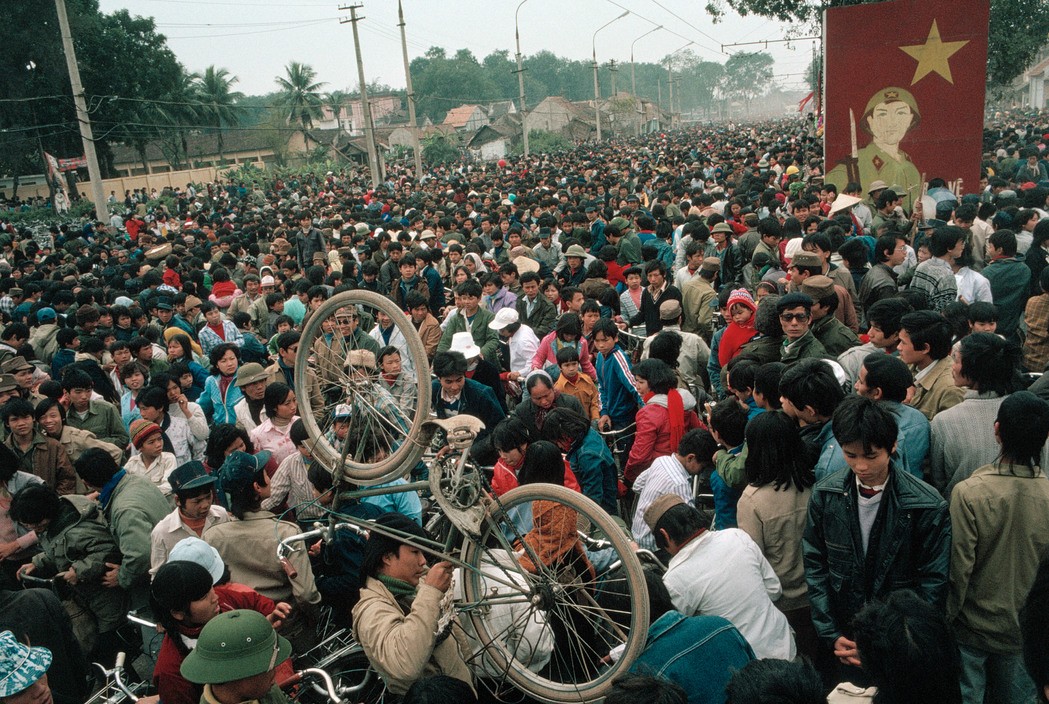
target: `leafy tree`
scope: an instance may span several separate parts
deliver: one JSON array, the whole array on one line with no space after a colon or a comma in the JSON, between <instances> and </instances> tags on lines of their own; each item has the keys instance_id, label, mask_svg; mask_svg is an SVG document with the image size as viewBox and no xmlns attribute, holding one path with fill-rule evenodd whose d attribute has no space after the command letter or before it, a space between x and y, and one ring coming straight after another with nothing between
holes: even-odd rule
<instances>
[{"instance_id":1,"label":"leafy tree","mask_svg":"<svg viewBox=\"0 0 1049 704\"><path fill-rule=\"evenodd\" d=\"M323 99L324 106L331 110L337 123L339 122L341 109L344 107L348 99L348 95L345 91L339 90L336 90L326 93Z\"/></svg>"},{"instance_id":2,"label":"leafy tree","mask_svg":"<svg viewBox=\"0 0 1049 704\"><path fill-rule=\"evenodd\" d=\"M724 70L723 89L726 95L736 97L742 101L748 114L751 103L754 99L767 93L771 87L774 61L770 55L764 52L738 52L730 57L726 62Z\"/></svg>"},{"instance_id":3,"label":"leafy tree","mask_svg":"<svg viewBox=\"0 0 1049 704\"><path fill-rule=\"evenodd\" d=\"M422 159L432 165L448 163L460 158L460 147L458 138L456 134L447 135L441 132L437 132L422 140Z\"/></svg>"},{"instance_id":4,"label":"leafy tree","mask_svg":"<svg viewBox=\"0 0 1049 704\"><path fill-rule=\"evenodd\" d=\"M224 159L224 145L223 132L225 128L238 126L240 122L241 111L237 105L237 101L243 98L243 94L232 90L232 86L240 80L223 68L217 68L213 65L206 68L203 74L197 79L197 93L199 101L199 114L203 123L217 134L217 147L220 164Z\"/></svg>"},{"instance_id":5,"label":"leafy tree","mask_svg":"<svg viewBox=\"0 0 1049 704\"><path fill-rule=\"evenodd\" d=\"M326 83L316 81L316 72L311 66L292 61L286 67L286 77L277 77L276 82L281 91L278 104L288 124L297 125L305 140L307 152L310 145L308 131L313 125L313 120L321 116L322 99L319 91Z\"/></svg>"},{"instance_id":6,"label":"leafy tree","mask_svg":"<svg viewBox=\"0 0 1049 704\"><path fill-rule=\"evenodd\" d=\"M991 0L987 75L992 86L1005 86L1031 65L1049 34L1049 0ZM724 17L726 7L744 16L753 14L793 24L802 23L808 26L803 31L817 33L823 9L855 5L876 0L707 0L706 11L714 17L715 22Z\"/></svg>"}]
</instances>

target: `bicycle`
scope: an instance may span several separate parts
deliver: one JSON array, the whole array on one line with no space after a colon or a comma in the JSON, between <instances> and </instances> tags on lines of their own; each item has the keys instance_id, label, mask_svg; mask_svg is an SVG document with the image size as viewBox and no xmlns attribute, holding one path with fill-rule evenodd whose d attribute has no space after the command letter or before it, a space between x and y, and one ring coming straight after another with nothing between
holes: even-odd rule
<instances>
[{"instance_id":1,"label":"bicycle","mask_svg":"<svg viewBox=\"0 0 1049 704\"><path fill-rule=\"evenodd\" d=\"M440 420L430 418L430 384L421 380L415 398L405 407L384 396L378 371L367 364L366 355L350 354L366 345L354 326L362 313L385 312L403 334L416 369L428 368L424 348L412 324L389 299L367 291L349 291L327 300L311 317L303 331L295 369L296 385L315 375L328 390L322 409L300 409L314 448L313 457L333 472L335 500L331 519L287 540L278 549L278 557L285 565L294 543L319 539L330 541L338 530L377 531L459 567L463 597L455 609L475 630L481 648L475 659L488 664L526 694L557 704L599 700L609 691L613 679L626 672L644 647L648 625L647 592L641 567L625 533L601 508L579 493L555 485L525 485L496 498L491 494L479 469L467 462L467 452L484 425L469 415ZM410 490L429 492L442 512L446 528L438 532L442 538L425 540L361 520L334 516L341 501ZM552 502L575 512L581 537L605 540L600 551L581 542L594 572L567 576L562 561L543 561L528 539L563 540L531 522L533 502ZM516 642L521 623L538 619L564 636L546 662ZM378 486L411 473L438 432L450 451L431 462L428 479L392 486ZM334 428L334 407L343 403L351 407L350 427L357 433L340 442ZM504 629L492 627L486 617L492 610L505 607L520 611ZM603 605L612 594L627 596L630 609L617 609ZM601 660L616 646L623 646L623 658L604 668Z\"/></svg>"},{"instance_id":2,"label":"bicycle","mask_svg":"<svg viewBox=\"0 0 1049 704\"><path fill-rule=\"evenodd\" d=\"M147 682L127 683L124 679L125 672L124 667L126 655L123 651L117 654L113 668L108 669L97 663L92 663L101 673L105 683L85 704L121 704L125 702L138 702L148 687Z\"/></svg>"}]
</instances>

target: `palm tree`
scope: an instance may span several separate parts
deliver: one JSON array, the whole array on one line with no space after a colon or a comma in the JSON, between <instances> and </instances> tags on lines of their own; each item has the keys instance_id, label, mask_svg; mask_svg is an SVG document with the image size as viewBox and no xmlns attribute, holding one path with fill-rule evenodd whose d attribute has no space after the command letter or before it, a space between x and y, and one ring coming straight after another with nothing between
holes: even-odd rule
<instances>
[{"instance_id":1,"label":"palm tree","mask_svg":"<svg viewBox=\"0 0 1049 704\"><path fill-rule=\"evenodd\" d=\"M194 166L188 151L187 135L192 126L197 125L204 119L201 108L201 100L199 91L200 75L182 70L176 83L157 105L160 113L160 123L172 126L171 138L165 140L168 146L167 151L170 155L169 159L174 170L179 170L183 167L182 160L185 159L190 169Z\"/></svg>"},{"instance_id":2,"label":"palm tree","mask_svg":"<svg viewBox=\"0 0 1049 704\"><path fill-rule=\"evenodd\" d=\"M197 83L200 105L201 122L217 132L217 147L219 155L219 162L223 161L223 129L240 124L242 110L235 104L245 96L230 89L239 79L223 68L217 68L213 65L207 68Z\"/></svg>"},{"instance_id":3,"label":"palm tree","mask_svg":"<svg viewBox=\"0 0 1049 704\"><path fill-rule=\"evenodd\" d=\"M296 124L303 134L307 153L309 149L309 138L307 130L312 128L313 120L320 117L323 103L319 91L327 83L315 81L316 73L311 66L293 61L286 66L287 78L278 76L275 80L281 91L278 103L288 124Z\"/></svg>"},{"instance_id":4,"label":"palm tree","mask_svg":"<svg viewBox=\"0 0 1049 704\"><path fill-rule=\"evenodd\" d=\"M332 111L337 124L337 127L341 129L341 125L339 121L340 113L346 102L348 95L345 91L339 90L335 90L325 94L323 102L325 107L327 107Z\"/></svg>"}]
</instances>

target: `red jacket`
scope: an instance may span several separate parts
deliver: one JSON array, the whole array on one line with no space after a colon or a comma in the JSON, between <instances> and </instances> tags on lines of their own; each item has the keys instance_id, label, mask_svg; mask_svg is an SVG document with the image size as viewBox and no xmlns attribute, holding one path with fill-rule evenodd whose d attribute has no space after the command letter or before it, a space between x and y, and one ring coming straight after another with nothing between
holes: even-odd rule
<instances>
[{"instance_id":1,"label":"red jacket","mask_svg":"<svg viewBox=\"0 0 1049 704\"><path fill-rule=\"evenodd\" d=\"M636 428L633 445L624 469L624 481L631 486L636 478L651 465L655 458L671 454L669 412L665 406L653 403L647 403L637 413L635 418ZM684 432L697 428L704 427L694 410L684 410Z\"/></svg>"},{"instance_id":2,"label":"red jacket","mask_svg":"<svg viewBox=\"0 0 1049 704\"><path fill-rule=\"evenodd\" d=\"M163 704L199 704L203 691L203 687L189 682L182 677L180 669L184 657L172 640L172 634L168 633L164 637L153 672L153 682ZM274 609L275 602L244 585L231 583L214 587L219 600L219 608L222 613L238 609L250 609L268 616ZM287 680L294 672L289 659L277 667L277 682Z\"/></svg>"}]
</instances>

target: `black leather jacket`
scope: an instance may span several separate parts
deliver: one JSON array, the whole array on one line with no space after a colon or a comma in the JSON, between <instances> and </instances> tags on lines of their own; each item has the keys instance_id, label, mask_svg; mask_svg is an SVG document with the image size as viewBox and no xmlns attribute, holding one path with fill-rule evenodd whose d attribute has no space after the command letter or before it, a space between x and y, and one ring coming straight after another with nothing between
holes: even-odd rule
<instances>
[{"instance_id":1,"label":"black leather jacket","mask_svg":"<svg viewBox=\"0 0 1049 704\"><path fill-rule=\"evenodd\" d=\"M865 556L862 547L862 537L858 514L856 481L851 470L841 470L818 482L813 489L803 541L803 554L813 622L820 637L830 646L841 635L851 636L851 620L866 603L898 589L910 589L942 611L947 605L951 529L948 505L936 490L893 464Z\"/></svg>"}]
</instances>

